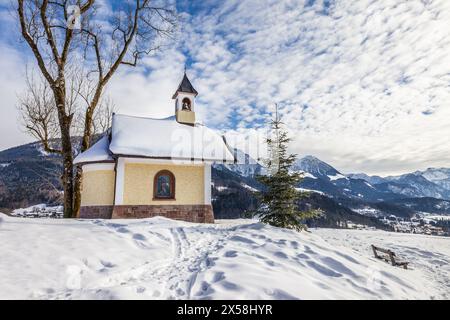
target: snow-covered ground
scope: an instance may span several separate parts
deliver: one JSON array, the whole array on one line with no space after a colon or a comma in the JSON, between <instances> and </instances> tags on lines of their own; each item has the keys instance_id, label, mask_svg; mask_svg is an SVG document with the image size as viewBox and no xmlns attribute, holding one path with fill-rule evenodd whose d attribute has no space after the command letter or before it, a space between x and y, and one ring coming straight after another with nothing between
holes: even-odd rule
<instances>
[{"instance_id":1,"label":"snow-covered ground","mask_svg":"<svg viewBox=\"0 0 450 320\"><path fill-rule=\"evenodd\" d=\"M87 299L295 299L450 299L450 238L371 231L317 229L302 233L271 227L249 220L222 220L215 224L197 224L175 221L159 217L139 220L92 220L28 219L9 217L0 213L0 299ZM372 243L390 248L411 262L411 270L404 270L373 258L369 248Z\"/></svg>"},{"instance_id":2,"label":"snow-covered ground","mask_svg":"<svg viewBox=\"0 0 450 320\"><path fill-rule=\"evenodd\" d=\"M314 229L312 232L323 239L328 243L340 247L344 247L352 250L355 255L372 256L371 244L381 247L388 248L395 252L402 260L410 262L409 268L413 270L400 271L400 274L408 276L405 278L399 277L398 279L392 278L393 281L403 282L408 286L414 288L422 288L423 292L422 299L450 299L450 238L434 236L388 232L377 230L339 230L335 232L330 229ZM389 278L396 275L390 273L393 267L388 267L382 262L378 261L370 267L381 276L381 279Z\"/></svg>"}]
</instances>

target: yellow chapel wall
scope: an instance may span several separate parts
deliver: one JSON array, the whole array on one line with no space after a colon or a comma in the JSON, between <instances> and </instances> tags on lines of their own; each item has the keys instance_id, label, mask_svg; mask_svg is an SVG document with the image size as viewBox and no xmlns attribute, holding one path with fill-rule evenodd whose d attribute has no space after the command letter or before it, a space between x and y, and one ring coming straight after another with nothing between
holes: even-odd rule
<instances>
[{"instance_id":1,"label":"yellow chapel wall","mask_svg":"<svg viewBox=\"0 0 450 320\"><path fill-rule=\"evenodd\" d=\"M204 165L143 164L141 163L125 163L124 178L123 205L168 205L172 204L183 205L189 205L204 204ZM159 170L169 170L175 175L175 200L153 200L153 185L155 176Z\"/></svg>"},{"instance_id":2,"label":"yellow chapel wall","mask_svg":"<svg viewBox=\"0 0 450 320\"><path fill-rule=\"evenodd\" d=\"M111 170L92 170L87 171L83 170L82 178L81 195L81 206L88 206L113 205L114 201L115 173L113 169Z\"/></svg>"}]
</instances>

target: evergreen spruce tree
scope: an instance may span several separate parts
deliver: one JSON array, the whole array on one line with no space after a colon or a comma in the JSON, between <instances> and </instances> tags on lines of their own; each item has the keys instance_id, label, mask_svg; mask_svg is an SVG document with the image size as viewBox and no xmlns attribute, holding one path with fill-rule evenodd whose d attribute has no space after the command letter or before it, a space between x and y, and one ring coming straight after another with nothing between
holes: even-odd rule
<instances>
[{"instance_id":1,"label":"evergreen spruce tree","mask_svg":"<svg viewBox=\"0 0 450 320\"><path fill-rule=\"evenodd\" d=\"M287 132L282 129L283 124L278 114L278 106L276 105L275 119L272 119L270 126L271 130L266 140L268 152L268 157L265 161L267 171L266 175L261 175L256 177L258 181L264 185L264 189L257 194L260 200L261 204L256 213L261 222L280 227L293 229L299 231L306 229L305 219L312 218L318 215L321 212L317 210L304 211L300 211L296 203L300 198L306 195L296 189L302 179L302 175L297 172L290 172L290 169L296 158L295 154L288 154L287 148L291 140L288 136Z\"/></svg>"}]
</instances>

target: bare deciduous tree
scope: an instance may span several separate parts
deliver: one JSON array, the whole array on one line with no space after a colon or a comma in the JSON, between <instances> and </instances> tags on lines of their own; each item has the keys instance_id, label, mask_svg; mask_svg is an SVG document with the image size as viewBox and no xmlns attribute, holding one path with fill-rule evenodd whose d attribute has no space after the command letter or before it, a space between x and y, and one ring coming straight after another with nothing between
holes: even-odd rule
<instances>
[{"instance_id":1,"label":"bare deciduous tree","mask_svg":"<svg viewBox=\"0 0 450 320\"><path fill-rule=\"evenodd\" d=\"M59 137L59 127L57 113L50 87L47 81L41 77L27 73L26 81L27 89L23 96L19 97L19 103L18 107L21 116L21 120L25 130L41 142L43 147L44 151L51 153L62 154L62 149L55 139ZM86 80L88 79L81 69L75 68L70 73L66 72L67 91L66 106L70 113L74 115L71 129L72 145L77 142L73 140L83 136L84 129L84 117L85 111L90 105L89 94L95 91L95 82ZM91 137L100 134L105 133L111 126L112 115L115 110L115 106L112 100L108 97L103 97L100 101L93 115ZM74 180L81 182L74 184L74 195L80 193L82 172L80 168L75 168ZM71 151L75 154L81 149L77 148ZM75 201L73 210L79 210Z\"/></svg>"},{"instance_id":2,"label":"bare deciduous tree","mask_svg":"<svg viewBox=\"0 0 450 320\"><path fill-rule=\"evenodd\" d=\"M58 134L61 139L60 151L63 161L64 217L73 217L77 215L80 205L80 193L81 175L78 169L74 174L73 161L73 153L71 135L73 131L75 114L70 94L76 92L85 99L86 105L82 118L81 151L86 150L90 145L95 123L96 110L101 103L102 94L106 86L121 65L136 66L143 56L160 48L163 39L172 37L175 31L177 17L174 9L162 1L155 2L148 0L115 1L111 8L95 4L95 0L17 0L17 11L22 36L32 51L40 71L47 83L53 99L52 109L58 121ZM91 83L77 91L73 86L80 82L68 81L68 75L76 65L87 71L82 80ZM38 126L34 132L42 141L49 137L42 134L49 130ZM39 110L37 118L43 116ZM86 87L89 91L80 91Z\"/></svg>"}]
</instances>

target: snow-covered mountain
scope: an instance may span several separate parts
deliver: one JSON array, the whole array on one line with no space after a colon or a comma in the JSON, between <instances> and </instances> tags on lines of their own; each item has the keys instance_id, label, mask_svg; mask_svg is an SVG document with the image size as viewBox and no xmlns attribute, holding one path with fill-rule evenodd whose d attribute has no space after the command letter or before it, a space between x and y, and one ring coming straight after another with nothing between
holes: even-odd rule
<instances>
[{"instance_id":1,"label":"snow-covered mountain","mask_svg":"<svg viewBox=\"0 0 450 320\"><path fill-rule=\"evenodd\" d=\"M246 177L253 177L260 174L264 174L264 167L260 164L254 159L249 155L240 150L235 148L233 149L235 158L236 158L237 162L236 164L214 164L213 167L218 170L225 168L241 176Z\"/></svg>"},{"instance_id":2,"label":"snow-covered mountain","mask_svg":"<svg viewBox=\"0 0 450 320\"><path fill-rule=\"evenodd\" d=\"M427 170L414 172L396 176L388 176L383 178L378 176L370 176L363 173L353 174L346 175L353 179L362 179L377 187L377 188L386 192L389 191L409 197L431 197L441 199L450 199L450 169L446 168L428 168Z\"/></svg>"},{"instance_id":3,"label":"snow-covered mountain","mask_svg":"<svg viewBox=\"0 0 450 320\"><path fill-rule=\"evenodd\" d=\"M295 161L292 167L292 171L303 172L305 177L313 179L319 178L330 181L341 179L347 179L347 177L328 164L313 156L309 155ZM219 169L223 167L244 177L251 177L257 174L263 174L265 171L263 166L257 161L247 154L238 149L234 149L235 155L237 159L237 164L215 164L214 167Z\"/></svg>"},{"instance_id":4,"label":"snow-covered mountain","mask_svg":"<svg viewBox=\"0 0 450 320\"><path fill-rule=\"evenodd\" d=\"M370 201L378 201L391 200L403 198L430 197L438 199L450 199L450 169L442 168L438 169L430 168L424 171L417 171L412 173L396 176L383 177L377 176L371 176L364 173L349 174L345 175L332 166L313 156L309 155L302 158L297 159L293 165L292 170L304 173L304 179L299 187L319 191L324 193L333 197L348 197L356 199L362 199ZM219 164L214 167L219 170L225 168L241 176L248 178L254 177L255 175L264 173L264 168L255 160L240 150L236 150L238 164Z\"/></svg>"},{"instance_id":5,"label":"snow-covered mountain","mask_svg":"<svg viewBox=\"0 0 450 320\"><path fill-rule=\"evenodd\" d=\"M450 199L450 190L446 189L431 181L427 179L421 174L410 173L395 177L387 177L386 180L388 181L379 185L382 186L393 192L405 195L409 197L432 197L442 199Z\"/></svg>"},{"instance_id":6,"label":"snow-covered mountain","mask_svg":"<svg viewBox=\"0 0 450 320\"><path fill-rule=\"evenodd\" d=\"M415 174L419 174L421 175L428 180L446 189L450 190L450 168L428 168L427 170L423 171L416 171Z\"/></svg>"},{"instance_id":7,"label":"snow-covered mountain","mask_svg":"<svg viewBox=\"0 0 450 320\"><path fill-rule=\"evenodd\" d=\"M332 181L340 179L347 179L347 178L330 165L313 156L309 155L299 159L293 164L292 169L296 171L300 171L310 174L305 177L311 177L320 178L325 180Z\"/></svg>"},{"instance_id":8,"label":"snow-covered mountain","mask_svg":"<svg viewBox=\"0 0 450 320\"><path fill-rule=\"evenodd\" d=\"M299 190L310 190L321 195L314 200L318 207L329 207L330 214L341 208L347 208L357 212L362 208L376 211L381 215L396 215L404 217L412 216L417 213L426 212L440 214L450 214L450 198L450 189L445 186L449 183L450 169L428 169L422 172L416 172L394 177L371 176L363 173L345 175L329 164L313 156L310 155L297 159L291 170L302 172L304 177L299 186ZM216 173L216 181L224 180L231 175L236 179L242 179L248 185L258 188L257 182L253 179L255 175L264 172L264 168L255 160L241 152L237 150L238 158L238 164L232 165L215 164L215 169L223 174L219 178ZM227 209L229 198L224 198L225 203L221 206ZM327 196L334 204L326 201Z\"/></svg>"},{"instance_id":9,"label":"snow-covered mountain","mask_svg":"<svg viewBox=\"0 0 450 320\"><path fill-rule=\"evenodd\" d=\"M375 176L370 176L364 173L350 173L352 174L347 174L346 176L352 179L361 179L366 181L370 183L371 184L379 184L387 181L386 180L386 179L379 176L373 175Z\"/></svg>"}]
</instances>

